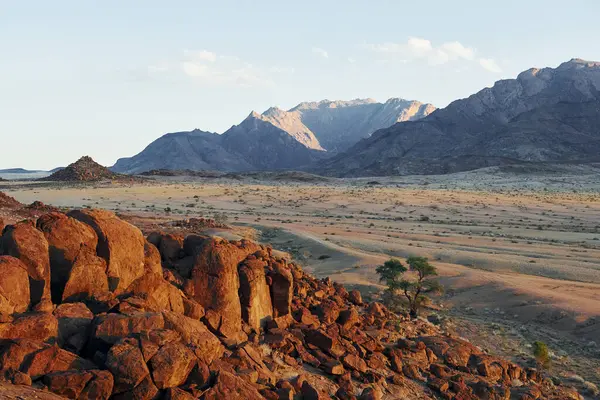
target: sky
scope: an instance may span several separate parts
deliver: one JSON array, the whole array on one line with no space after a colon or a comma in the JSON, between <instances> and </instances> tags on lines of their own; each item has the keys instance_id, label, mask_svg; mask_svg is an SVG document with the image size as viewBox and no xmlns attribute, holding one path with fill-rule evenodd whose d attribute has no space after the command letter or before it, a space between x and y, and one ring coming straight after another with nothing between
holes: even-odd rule
<instances>
[{"instance_id":1,"label":"sky","mask_svg":"<svg viewBox=\"0 0 600 400\"><path fill-rule=\"evenodd\" d=\"M303 101L373 98L382 102L393 96L428 102L440 107L532 67L554 67L572 58L600 60L599 0L531 0L526 2L513 0L430 0L426 2L390 0L218 1L188 0L0 0L0 168L48 169L66 165L87 154L108 167L119 158L135 155L164 133L197 129L221 133L244 119L253 110L261 113L272 106L288 109Z\"/></svg>"}]
</instances>

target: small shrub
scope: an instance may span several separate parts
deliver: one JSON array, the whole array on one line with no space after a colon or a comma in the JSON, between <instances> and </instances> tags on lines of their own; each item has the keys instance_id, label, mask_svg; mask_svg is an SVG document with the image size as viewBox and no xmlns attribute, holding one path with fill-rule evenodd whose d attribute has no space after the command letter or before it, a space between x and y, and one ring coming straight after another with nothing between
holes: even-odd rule
<instances>
[{"instance_id":1,"label":"small shrub","mask_svg":"<svg viewBox=\"0 0 600 400\"><path fill-rule=\"evenodd\" d=\"M218 224L222 225L226 225L228 220L228 216L224 213L220 213L218 212L214 214L214 221Z\"/></svg>"},{"instance_id":2,"label":"small shrub","mask_svg":"<svg viewBox=\"0 0 600 400\"><path fill-rule=\"evenodd\" d=\"M541 341L535 341L533 344L533 354L536 359L541 366L545 367L549 366L550 361L549 350L547 344Z\"/></svg>"}]
</instances>

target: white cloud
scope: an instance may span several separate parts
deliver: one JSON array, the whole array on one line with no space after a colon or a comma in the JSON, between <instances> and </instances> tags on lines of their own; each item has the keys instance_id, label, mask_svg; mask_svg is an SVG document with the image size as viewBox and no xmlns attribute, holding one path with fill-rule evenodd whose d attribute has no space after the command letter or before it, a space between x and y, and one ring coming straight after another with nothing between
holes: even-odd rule
<instances>
[{"instance_id":1,"label":"white cloud","mask_svg":"<svg viewBox=\"0 0 600 400\"><path fill-rule=\"evenodd\" d=\"M352 64L356 63L356 60L354 58L350 57L348 57L347 60L350 64Z\"/></svg>"},{"instance_id":2,"label":"white cloud","mask_svg":"<svg viewBox=\"0 0 600 400\"><path fill-rule=\"evenodd\" d=\"M479 60L479 64L485 69L489 71L494 73L498 73L502 72L502 70L500 66L496 63L496 61L490 58L480 58Z\"/></svg>"},{"instance_id":3,"label":"white cloud","mask_svg":"<svg viewBox=\"0 0 600 400\"><path fill-rule=\"evenodd\" d=\"M313 53L320 56L324 58L328 58L329 56L327 51L321 48L315 47L313 47L312 50Z\"/></svg>"},{"instance_id":4,"label":"white cloud","mask_svg":"<svg viewBox=\"0 0 600 400\"><path fill-rule=\"evenodd\" d=\"M407 41L402 43L386 42L378 44L366 44L365 47L370 50L391 59L402 62L423 61L432 66L441 65L456 61L471 62L477 62L485 69L491 72L501 72L501 69L493 59L485 58L481 58L477 59L475 49L457 41L445 42L437 46L427 39L415 37L409 37Z\"/></svg>"},{"instance_id":5,"label":"white cloud","mask_svg":"<svg viewBox=\"0 0 600 400\"><path fill-rule=\"evenodd\" d=\"M295 70L293 67L289 67L276 65L269 68L270 73L271 72L279 74L292 74L296 71Z\"/></svg>"},{"instance_id":6,"label":"white cloud","mask_svg":"<svg viewBox=\"0 0 600 400\"><path fill-rule=\"evenodd\" d=\"M196 51L192 50L184 50L184 56L188 59L192 59L198 61L202 61L215 62L217 59L217 54L214 54L216 53L205 50Z\"/></svg>"},{"instance_id":7,"label":"white cloud","mask_svg":"<svg viewBox=\"0 0 600 400\"><path fill-rule=\"evenodd\" d=\"M185 74L191 77L207 77L214 73L210 71L209 66L193 62L186 61L182 63L182 69Z\"/></svg>"},{"instance_id":8,"label":"white cloud","mask_svg":"<svg viewBox=\"0 0 600 400\"><path fill-rule=\"evenodd\" d=\"M262 69L254 66L250 63L244 62L237 57L219 56L215 55L215 57L207 58L203 58L193 57L187 60L183 60L180 64L181 71L187 76L193 79L195 82L208 85L229 86L254 87L259 86L267 86L273 83Z\"/></svg>"},{"instance_id":9,"label":"white cloud","mask_svg":"<svg viewBox=\"0 0 600 400\"><path fill-rule=\"evenodd\" d=\"M475 56L475 49L467 47L457 41L451 42L445 43L440 46L442 51L443 51L452 59L458 59L460 58L468 60L473 60Z\"/></svg>"},{"instance_id":10,"label":"white cloud","mask_svg":"<svg viewBox=\"0 0 600 400\"><path fill-rule=\"evenodd\" d=\"M166 63L162 63L162 64L151 65L147 67L147 70L148 74L159 74L165 72L167 72L169 68L167 64Z\"/></svg>"},{"instance_id":11,"label":"white cloud","mask_svg":"<svg viewBox=\"0 0 600 400\"><path fill-rule=\"evenodd\" d=\"M191 80L195 83L210 86L229 86L248 87L269 86L274 84L269 75L275 73L292 73L294 69L275 66L270 68L262 68L246 62L235 56L221 55L205 50L198 51L184 50L179 59L159 63L147 67L147 76L159 79L171 79L179 77L184 77Z\"/></svg>"},{"instance_id":12,"label":"white cloud","mask_svg":"<svg viewBox=\"0 0 600 400\"><path fill-rule=\"evenodd\" d=\"M410 37L407 42L409 49L417 55L426 55L432 51L433 47L430 41L426 39L418 38L414 37Z\"/></svg>"}]
</instances>

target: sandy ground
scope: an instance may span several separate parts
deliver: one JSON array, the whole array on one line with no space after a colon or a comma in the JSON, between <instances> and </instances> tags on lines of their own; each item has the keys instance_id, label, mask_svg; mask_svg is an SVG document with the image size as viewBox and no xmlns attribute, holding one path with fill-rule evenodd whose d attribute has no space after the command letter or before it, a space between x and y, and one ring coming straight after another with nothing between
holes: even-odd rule
<instances>
[{"instance_id":1,"label":"sandy ground","mask_svg":"<svg viewBox=\"0 0 600 400\"><path fill-rule=\"evenodd\" d=\"M261 240L291 254L317 276L326 276L375 296L380 289L375 272L376 266L391 257L404 258L410 255L427 256L438 269L447 292L436 301L441 314L464 322L452 326L458 333L474 339L491 336L498 340L484 340L480 343L515 358L525 357L527 342L543 339L556 351L556 364L562 373L573 371L598 384L600 373L597 369L600 351L600 183L595 174L523 176L497 172L493 173L466 173L440 177L410 177L370 180L364 179L308 183L278 182L168 179L131 186L98 185L92 186L71 186L6 184L1 189L25 204L38 200L58 207L102 207L129 214L158 215L170 218L226 216L229 223L256 229ZM503 327L500 335L497 326Z\"/></svg>"}]
</instances>

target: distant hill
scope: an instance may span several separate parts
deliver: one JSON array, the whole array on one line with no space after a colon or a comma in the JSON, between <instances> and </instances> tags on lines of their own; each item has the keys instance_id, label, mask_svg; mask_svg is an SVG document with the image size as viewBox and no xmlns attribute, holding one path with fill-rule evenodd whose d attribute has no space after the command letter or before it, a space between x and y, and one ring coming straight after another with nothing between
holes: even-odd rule
<instances>
[{"instance_id":1,"label":"distant hill","mask_svg":"<svg viewBox=\"0 0 600 400\"><path fill-rule=\"evenodd\" d=\"M28 170L21 168L13 168L9 169L0 169L0 174L6 173L7 174L30 174L34 173L45 172L46 171L36 170Z\"/></svg>"},{"instance_id":2,"label":"distant hill","mask_svg":"<svg viewBox=\"0 0 600 400\"><path fill-rule=\"evenodd\" d=\"M59 170L47 177L41 178L41 180L48 181L82 182L89 182L110 179L120 179L124 176L115 173L97 163L90 156L84 156L75 162L62 169Z\"/></svg>"},{"instance_id":3,"label":"distant hill","mask_svg":"<svg viewBox=\"0 0 600 400\"><path fill-rule=\"evenodd\" d=\"M230 172L261 170L294 169L321 159L325 152L308 148L286 132L264 120L257 113L251 113L243 122L231 128L222 135L198 130L167 134L152 143L145 149L134 157L120 159L110 170L121 173L136 174L153 170L190 170L194 171L211 170Z\"/></svg>"},{"instance_id":4,"label":"distant hill","mask_svg":"<svg viewBox=\"0 0 600 400\"><path fill-rule=\"evenodd\" d=\"M419 174L442 174L491 166L530 162L584 162L600 160L600 63L574 59L555 68L530 69L519 74L517 78L498 81L493 87L484 89L466 99L458 100L420 120L400 123L376 132L370 137L361 141L347 151L312 167L310 171L335 176L369 176Z\"/></svg>"},{"instance_id":5,"label":"distant hill","mask_svg":"<svg viewBox=\"0 0 600 400\"><path fill-rule=\"evenodd\" d=\"M149 145L140 153L130 158L123 158L118 160L111 170L117 172L135 174L153 170L167 169L174 170L183 170L187 169L196 171L203 170L214 170L231 171L248 170L254 168L248 162L230 153L221 146L221 137L215 133L194 130L190 132L179 132L166 134Z\"/></svg>"},{"instance_id":6,"label":"distant hill","mask_svg":"<svg viewBox=\"0 0 600 400\"><path fill-rule=\"evenodd\" d=\"M417 119L429 114L435 107L415 101L392 99L382 104L370 99L360 100L349 101L324 101L316 103L302 103L287 112L273 106L262 114L253 112L238 125L234 125L222 135L198 130L166 134L149 145L141 152L133 157L119 159L111 169L115 172L134 174L156 170L215 170L229 172L293 169L302 168L335 154L341 149L347 148L376 130L400 121Z\"/></svg>"}]
</instances>

